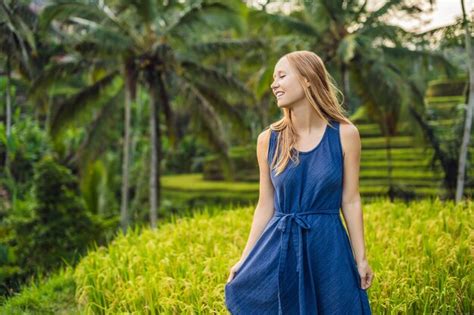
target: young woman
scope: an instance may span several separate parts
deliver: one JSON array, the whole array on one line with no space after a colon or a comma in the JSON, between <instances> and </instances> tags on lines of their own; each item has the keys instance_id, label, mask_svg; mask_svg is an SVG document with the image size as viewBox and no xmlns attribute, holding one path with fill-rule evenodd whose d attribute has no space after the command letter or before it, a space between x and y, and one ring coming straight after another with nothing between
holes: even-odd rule
<instances>
[{"instance_id":1,"label":"young woman","mask_svg":"<svg viewBox=\"0 0 474 315\"><path fill-rule=\"evenodd\" d=\"M358 130L344 115L344 110L335 95L338 91L319 56L310 51L297 51L284 55L275 65L273 82L271 88L284 117L272 124L259 135L256 148L260 174L259 198L247 244L239 261L230 270L229 278L225 286L225 305L232 315L298 314L302 315L317 314L372 314L366 289L370 287L374 276L366 257L364 240L362 207L358 184L361 144ZM340 217L340 208L350 235L350 239Z\"/></svg>"}]
</instances>

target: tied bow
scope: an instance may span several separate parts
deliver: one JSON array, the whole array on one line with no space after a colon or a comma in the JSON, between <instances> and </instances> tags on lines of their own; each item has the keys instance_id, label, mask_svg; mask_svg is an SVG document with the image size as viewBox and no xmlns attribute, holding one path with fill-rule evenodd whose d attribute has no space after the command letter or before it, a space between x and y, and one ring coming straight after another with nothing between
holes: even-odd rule
<instances>
[{"instance_id":1,"label":"tied bow","mask_svg":"<svg viewBox=\"0 0 474 315\"><path fill-rule=\"evenodd\" d=\"M281 279L286 266L288 250L291 228L293 224L297 229L296 239L294 238L297 260L296 272L298 273L299 303L300 314L307 314L306 310L305 293L306 284L305 283L304 269L303 230L310 230L311 226L307 219L306 215L321 214L339 214L339 208L335 209L323 209L304 212L287 213L276 211L275 215L280 221L278 222L277 229L281 231L280 252L278 272L278 287L279 315L283 312L281 303L282 287ZM309 275L311 288L313 288L313 280L310 272ZM317 310L317 305L309 305L309 309ZM308 242L306 242L306 256L308 259ZM315 293L313 289L313 297Z\"/></svg>"}]
</instances>

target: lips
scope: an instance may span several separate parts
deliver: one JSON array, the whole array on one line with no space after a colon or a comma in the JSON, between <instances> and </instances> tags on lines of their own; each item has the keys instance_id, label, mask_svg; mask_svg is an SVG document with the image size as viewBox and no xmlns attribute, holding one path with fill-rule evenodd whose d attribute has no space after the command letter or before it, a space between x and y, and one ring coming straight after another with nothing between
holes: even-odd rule
<instances>
[{"instance_id":1,"label":"lips","mask_svg":"<svg viewBox=\"0 0 474 315\"><path fill-rule=\"evenodd\" d=\"M279 91L275 93L276 98L279 98L285 94L284 92L280 91Z\"/></svg>"}]
</instances>

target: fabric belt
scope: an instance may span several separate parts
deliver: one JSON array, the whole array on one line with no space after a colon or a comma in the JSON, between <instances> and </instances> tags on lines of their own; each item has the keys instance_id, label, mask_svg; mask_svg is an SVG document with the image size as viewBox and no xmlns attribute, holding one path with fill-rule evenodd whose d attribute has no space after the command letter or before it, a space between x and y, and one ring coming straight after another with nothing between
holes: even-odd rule
<instances>
[{"instance_id":1,"label":"fabric belt","mask_svg":"<svg viewBox=\"0 0 474 315\"><path fill-rule=\"evenodd\" d=\"M281 231L279 264L278 269L278 292L279 314L282 314L281 293L282 295L281 284L281 278L282 274L285 270L286 260L287 262L288 247L290 239L290 232L293 222L297 230L296 238L293 237L297 260L296 270L298 274L299 302L300 315L306 314L305 289L305 281L303 259L303 229L309 230L311 227L305 216L309 215L322 214L338 215L340 208L334 208L332 209L317 209L305 212L289 213L275 211L275 217L279 218L277 229ZM306 242L306 253L308 258L308 242ZM313 285L313 281L311 273L309 274L312 287Z\"/></svg>"}]
</instances>

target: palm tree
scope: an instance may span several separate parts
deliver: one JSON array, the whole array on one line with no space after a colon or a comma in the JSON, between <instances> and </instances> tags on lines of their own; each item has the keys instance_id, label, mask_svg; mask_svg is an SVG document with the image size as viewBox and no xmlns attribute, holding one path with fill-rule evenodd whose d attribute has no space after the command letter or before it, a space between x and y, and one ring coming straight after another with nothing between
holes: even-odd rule
<instances>
[{"instance_id":1,"label":"palm tree","mask_svg":"<svg viewBox=\"0 0 474 315\"><path fill-rule=\"evenodd\" d=\"M344 103L350 114L355 111L355 96L361 100L371 118L378 123L382 133L385 137L388 163L389 193L390 199L395 197L392 183L391 150L390 138L398 132L398 125L401 118L405 121L412 118L408 113L407 107L423 108L424 104L413 102L413 93L421 93L422 86L416 84L410 77L415 66L439 65L445 68L451 68L443 56L423 50L416 50L408 47L406 43L412 35L401 28L387 23L385 18L393 10L410 14L421 12L419 7L405 5L405 1L399 0L388 1L375 11L366 10L367 1L347 1L316 0L312 1L304 1L301 10L293 11L290 16L270 13L254 10L251 17L261 28L269 28L280 34L297 33L308 40L301 48L315 51L322 57L331 72L340 83L344 94Z\"/></svg>"},{"instance_id":2,"label":"palm tree","mask_svg":"<svg viewBox=\"0 0 474 315\"><path fill-rule=\"evenodd\" d=\"M76 47L97 59L111 58L124 69L125 77L122 81L132 86L140 83L148 92L150 103L150 135L151 139L150 160L150 219L152 228L156 227L157 215L160 199L160 188L161 132L158 122L160 114L164 114L169 138L173 147L176 143L174 118L171 105L172 95L183 94L193 112L201 122L200 136L206 139L223 158L225 167L229 168L228 147L219 113L223 112L243 124L238 114L232 110L232 106L221 94L226 93L235 99L242 99L243 95L251 98L251 94L243 84L220 70L200 63L198 48L190 42L201 39L195 28L204 26L208 27L213 25L219 29L225 27L238 27L239 19L238 11L230 6L219 3L200 2L187 4L172 1L166 4L156 1L140 0L142 1L114 1L111 8L105 4L94 4L87 1L59 1L48 6L43 13L44 23L49 24L53 19L84 33L75 39ZM238 44L240 49L245 49L248 45L244 42L239 43L222 41L218 45L214 42L201 44L200 49L219 46L222 51ZM62 113L56 116L55 122L62 123L70 116L71 106L61 106ZM122 196L122 216L126 214L126 198ZM129 72L133 74L133 80L125 75ZM122 188L122 193L126 194L125 183ZM118 76L118 72L112 72L110 76ZM109 84L113 81L110 77L105 83ZM134 90L130 86L124 90ZM123 173L127 168L124 163ZM127 92L131 97L134 93ZM78 103L77 108L83 105Z\"/></svg>"}]
</instances>

